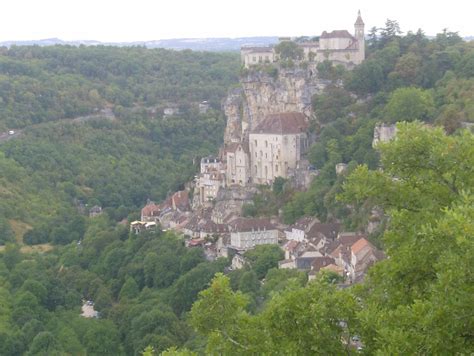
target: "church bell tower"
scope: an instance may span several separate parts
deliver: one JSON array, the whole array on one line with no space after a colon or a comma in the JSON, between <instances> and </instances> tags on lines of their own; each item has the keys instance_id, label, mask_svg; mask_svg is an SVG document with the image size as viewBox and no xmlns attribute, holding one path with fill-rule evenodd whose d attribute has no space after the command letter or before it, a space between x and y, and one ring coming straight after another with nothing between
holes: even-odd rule
<instances>
[{"instance_id":1,"label":"church bell tower","mask_svg":"<svg viewBox=\"0 0 474 356\"><path fill-rule=\"evenodd\" d=\"M359 58L359 63L363 61L365 58L365 38L364 29L365 25L361 17L361 14L359 9L357 19L354 25L355 31L355 38L356 38L358 42Z\"/></svg>"}]
</instances>

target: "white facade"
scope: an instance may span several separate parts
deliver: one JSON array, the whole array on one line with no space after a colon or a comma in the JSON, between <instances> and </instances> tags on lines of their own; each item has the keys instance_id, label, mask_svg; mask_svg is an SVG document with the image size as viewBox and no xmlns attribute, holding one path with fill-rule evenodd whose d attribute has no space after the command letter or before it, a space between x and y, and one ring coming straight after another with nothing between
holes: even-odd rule
<instances>
[{"instance_id":1,"label":"white facade","mask_svg":"<svg viewBox=\"0 0 474 356\"><path fill-rule=\"evenodd\" d=\"M228 151L226 154L227 167L226 172L226 179L227 185L231 185L236 184L244 186L248 183L250 179L249 164L249 158L247 153L242 144L237 144L235 149Z\"/></svg>"},{"instance_id":2,"label":"white facade","mask_svg":"<svg viewBox=\"0 0 474 356\"><path fill-rule=\"evenodd\" d=\"M210 170L209 172L201 173L196 181L196 187L198 191L200 204L204 204L212 201L216 198L220 188L224 186L224 178L219 172Z\"/></svg>"},{"instance_id":3,"label":"white facade","mask_svg":"<svg viewBox=\"0 0 474 356\"><path fill-rule=\"evenodd\" d=\"M278 244L278 230L274 229L255 229L257 230L245 231L241 231L231 232L231 245L237 248L245 250L251 249L258 245L269 244Z\"/></svg>"},{"instance_id":4,"label":"white facade","mask_svg":"<svg viewBox=\"0 0 474 356\"><path fill-rule=\"evenodd\" d=\"M260 64L269 63L273 63L275 60L275 53L271 47L243 47L241 50L241 58L242 62L246 68L250 68L252 66Z\"/></svg>"},{"instance_id":5,"label":"white facade","mask_svg":"<svg viewBox=\"0 0 474 356\"><path fill-rule=\"evenodd\" d=\"M294 134L263 134L249 133L252 176L254 183L263 184L271 184L276 177L280 177L287 178L288 174L288 169L295 169L299 160L301 159L302 145L307 145L307 137L306 133Z\"/></svg>"},{"instance_id":6,"label":"white facade","mask_svg":"<svg viewBox=\"0 0 474 356\"><path fill-rule=\"evenodd\" d=\"M326 37L322 36L319 41L319 46L320 50L324 51L325 50L342 50L346 49L351 46L354 42L350 37L330 37L324 38Z\"/></svg>"},{"instance_id":7,"label":"white facade","mask_svg":"<svg viewBox=\"0 0 474 356\"><path fill-rule=\"evenodd\" d=\"M291 228L291 230L289 231L285 231L285 235L287 240L292 240L296 241L301 242L305 240L305 231L301 229L295 228Z\"/></svg>"}]
</instances>

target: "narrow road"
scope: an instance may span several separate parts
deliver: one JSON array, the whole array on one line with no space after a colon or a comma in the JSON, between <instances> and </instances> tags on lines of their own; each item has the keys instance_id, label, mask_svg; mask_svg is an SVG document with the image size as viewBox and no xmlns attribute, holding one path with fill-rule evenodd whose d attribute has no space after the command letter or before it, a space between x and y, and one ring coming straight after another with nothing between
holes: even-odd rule
<instances>
[{"instance_id":1,"label":"narrow road","mask_svg":"<svg viewBox=\"0 0 474 356\"><path fill-rule=\"evenodd\" d=\"M27 127L37 127L49 123L71 122L76 123L81 123L86 122L90 120L97 119L107 119L112 121L117 119L116 118L111 108L107 108L102 110L97 114L93 114L74 118L66 118L53 121L50 121L33 125ZM23 129L15 129L8 131L4 132L0 132L0 144L9 140L17 138L22 135Z\"/></svg>"}]
</instances>

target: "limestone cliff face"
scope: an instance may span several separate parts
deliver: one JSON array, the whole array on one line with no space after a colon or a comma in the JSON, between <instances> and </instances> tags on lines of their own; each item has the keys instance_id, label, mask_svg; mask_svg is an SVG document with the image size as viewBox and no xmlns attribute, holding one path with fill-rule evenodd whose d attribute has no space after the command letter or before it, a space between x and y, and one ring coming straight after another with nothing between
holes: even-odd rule
<instances>
[{"instance_id":1,"label":"limestone cliff face","mask_svg":"<svg viewBox=\"0 0 474 356\"><path fill-rule=\"evenodd\" d=\"M225 135L225 143L239 141L245 138L245 134L263 120L266 115L273 113L295 111L304 113L308 118L311 113L311 96L322 91L328 82L317 77L317 70L313 67L304 68L284 69L279 67L278 74L273 76L261 71L252 71L242 76L240 82L242 88L231 90L223 105L227 120L227 125Z\"/></svg>"},{"instance_id":2,"label":"limestone cliff face","mask_svg":"<svg viewBox=\"0 0 474 356\"><path fill-rule=\"evenodd\" d=\"M243 96L243 92L241 88L237 88L230 91L223 104L223 108L227 121L226 127L224 135L224 143L236 142L240 142L241 124L242 112Z\"/></svg>"}]
</instances>

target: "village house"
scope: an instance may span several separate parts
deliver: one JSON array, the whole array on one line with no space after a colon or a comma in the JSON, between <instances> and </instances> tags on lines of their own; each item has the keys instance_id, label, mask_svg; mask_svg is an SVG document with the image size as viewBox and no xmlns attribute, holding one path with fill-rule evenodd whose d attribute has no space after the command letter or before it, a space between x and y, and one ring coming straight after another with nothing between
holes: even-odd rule
<instances>
[{"instance_id":1,"label":"village house","mask_svg":"<svg viewBox=\"0 0 474 356\"><path fill-rule=\"evenodd\" d=\"M361 280L364 276L367 269L375 262L384 258L384 254L373 246L371 243L364 238L361 238L355 243L351 246L351 256L349 270L349 274L352 282L357 282Z\"/></svg>"},{"instance_id":2,"label":"village house","mask_svg":"<svg viewBox=\"0 0 474 356\"><path fill-rule=\"evenodd\" d=\"M148 201L146 205L142 208L141 213L141 221L146 222L157 222L159 221L159 217L161 213L161 209L160 205L154 204L156 203L152 201Z\"/></svg>"},{"instance_id":3,"label":"village house","mask_svg":"<svg viewBox=\"0 0 474 356\"><path fill-rule=\"evenodd\" d=\"M235 184L243 186L250 182L250 171L249 152L246 144L236 142L230 144L225 147L226 161L226 183L228 187Z\"/></svg>"},{"instance_id":4,"label":"village house","mask_svg":"<svg viewBox=\"0 0 474 356\"><path fill-rule=\"evenodd\" d=\"M135 233L133 234L138 234L142 232L147 231L155 230L158 226L156 222L132 221L130 225L130 232Z\"/></svg>"},{"instance_id":5,"label":"village house","mask_svg":"<svg viewBox=\"0 0 474 356\"><path fill-rule=\"evenodd\" d=\"M349 271L350 267L350 258L351 254L350 250L352 245L360 239L368 237L366 235L353 232L343 232L338 234L337 239L328 247L329 251L329 255L335 259L336 265L343 267L345 271Z\"/></svg>"},{"instance_id":6,"label":"village house","mask_svg":"<svg viewBox=\"0 0 474 356\"><path fill-rule=\"evenodd\" d=\"M89 211L89 217L93 218L94 217L98 216L102 214L102 207L95 205Z\"/></svg>"},{"instance_id":7,"label":"village house","mask_svg":"<svg viewBox=\"0 0 474 356\"><path fill-rule=\"evenodd\" d=\"M384 258L384 254L367 241L366 235L354 232L339 232L340 227L340 223L334 223L322 224L318 221L314 221L309 218L303 218L296 223L291 230L287 229L286 233L290 235L295 234L295 239L288 240L282 247L285 253L285 259L279 262L279 268L285 268L296 269L309 272L309 278L313 280L321 269L332 271L346 278L349 283L360 281L363 277L370 266L375 262ZM292 230L298 225L297 232Z\"/></svg>"},{"instance_id":8,"label":"village house","mask_svg":"<svg viewBox=\"0 0 474 356\"><path fill-rule=\"evenodd\" d=\"M214 199L216 198L220 188L225 186L225 171L224 166L218 158L212 156L201 158L200 167L200 172L195 180L195 192L198 206L210 206Z\"/></svg>"},{"instance_id":9,"label":"village house","mask_svg":"<svg viewBox=\"0 0 474 356\"><path fill-rule=\"evenodd\" d=\"M347 30L335 30L330 32L324 31L317 40L306 41L297 43L303 51L305 61L314 62L318 63L327 60L337 63L355 65L360 64L365 58L365 36L364 31L365 25L362 19L359 11L354 27L354 34L349 33ZM277 62L279 59L274 47L241 47L241 61L246 69L256 65ZM281 38L280 41L287 41L291 38Z\"/></svg>"},{"instance_id":10,"label":"village house","mask_svg":"<svg viewBox=\"0 0 474 356\"><path fill-rule=\"evenodd\" d=\"M204 173L210 171L208 170L219 171L222 169L222 165L221 161L217 158L213 156L209 156L201 158L200 165L200 173Z\"/></svg>"},{"instance_id":11,"label":"village house","mask_svg":"<svg viewBox=\"0 0 474 356\"><path fill-rule=\"evenodd\" d=\"M262 47L250 46L243 46L241 49L241 62L244 64L245 68L249 68L250 66L254 66L260 64L268 63L272 63L275 61L276 55L272 47L268 47L260 46Z\"/></svg>"},{"instance_id":12,"label":"village house","mask_svg":"<svg viewBox=\"0 0 474 356\"><path fill-rule=\"evenodd\" d=\"M269 219L257 218L237 218L228 224L230 232L231 240L230 242L232 247L241 250L248 250L253 248L258 245L267 244L278 244L278 229L271 223Z\"/></svg>"},{"instance_id":13,"label":"village house","mask_svg":"<svg viewBox=\"0 0 474 356\"><path fill-rule=\"evenodd\" d=\"M344 276L347 277L350 283L357 282L361 280L370 266L375 262L384 258L384 254L366 240L367 236L363 234L346 232L338 234L338 237L332 246L332 250L329 255L330 257L334 258L336 265L344 270Z\"/></svg>"},{"instance_id":14,"label":"village house","mask_svg":"<svg viewBox=\"0 0 474 356\"><path fill-rule=\"evenodd\" d=\"M326 245L335 240L342 224L338 223L321 223L316 217L303 217L288 227L285 231L285 238L288 240L292 240L300 242L307 241L312 245L318 249Z\"/></svg>"},{"instance_id":15,"label":"village house","mask_svg":"<svg viewBox=\"0 0 474 356\"><path fill-rule=\"evenodd\" d=\"M306 239L306 235L314 224L318 223L320 221L314 217L303 217L298 220L293 224L288 227L285 231L285 236L287 240L292 240L301 242Z\"/></svg>"},{"instance_id":16,"label":"village house","mask_svg":"<svg viewBox=\"0 0 474 356\"><path fill-rule=\"evenodd\" d=\"M229 228L227 224L217 224L211 220L211 209L205 209L201 211L196 213L195 213L188 217L187 221L181 228L181 230L185 236L192 238L198 238L215 237L216 239L220 236L229 233Z\"/></svg>"},{"instance_id":17,"label":"village house","mask_svg":"<svg viewBox=\"0 0 474 356\"><path fill-rule=\"evenodd\" d=\"M335 260L332 257L328 256L322 256L315 258L311 265L310 270L308 274L308 280L314 280L318 272L324 268L334 264Z\"/></svg>"},{"instance_id":18,"label":"village house","mask_svg":"<svg viewBox=\"0 0 474 356\"><path fill-rule=\"evenodd\" d=\"M285 178L288 176L288 169L295 169L303 154L309 147L307 134L308 124L306 118L302 113L292 112L278 113L269 115L253 129L250 132L249 136L251 175L253 183L262 184L271 184L277 176Z\"/></svg>"},{"instance_id":19,"label":"village house","mask_svg":"<svg viewBox=\"0 0 474 356\"><path fill-rule=\"evenodd\" d=\"M166 229L169 228L174 228L181 229L187 219L189 214L185 214L190 210L189 197L188 191L184 190L173 193L170 197L160 204L156 204L155 202L149 200L146 205L142 208L140 221L135 221L133 225L130 225L130 229L136 233L146 230L150 228L156 228L160 224L162 228Z\"/></svg>"},{"instance_id":20,"label":"village house","mask_svg":"<svg viewBox=\"0 0 474 356\"><path fill-rule=\"evenodd\" d=\"M223 174L216 170L210 169L206 173L201 173L196 181L196 187L198 194L199 204L205 206L210 206L211 204L217 196L220 188L225 186L225 179Z\"/></svg>"}]
</instances>

